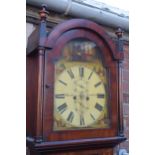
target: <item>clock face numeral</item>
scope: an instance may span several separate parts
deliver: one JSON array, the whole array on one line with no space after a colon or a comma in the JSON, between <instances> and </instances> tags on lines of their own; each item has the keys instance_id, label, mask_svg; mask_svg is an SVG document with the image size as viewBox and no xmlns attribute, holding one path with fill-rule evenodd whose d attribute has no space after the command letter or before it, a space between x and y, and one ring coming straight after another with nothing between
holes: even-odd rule
<instances>
[{"instance_id":1,"label":"clock face numeral","mask_svg":"<svg viewBox=\"0 0 155 155\"><path fill-rule=\"evenodd\" d=\"M97 83L93 86L96 87L97 87L103 83L101 81Z\"/></svg>"},{"instance_id":2,"label":"clock face numeral","mask_svg":"<svg viewBox=\"0 0 155 155\"><path fill-rule=\"evenodd\" d=\"M56 94L55 97L61 99L65 98L65 95L63 94Z\"/></svg>"},{"instance_id":3,"label":"clock face numeral","mask_svg":"<svg viewBox=\"0 0 155 155\"><path fill-rule=\"evenodd\" d=\"M96 120L94 116L90 113L91 118L94 120Z\"/></svg>"},{"instance_id":4,"label":"clock face numeral","mask_svg":"<svg viewBox=\"0 0 155 155\"><path fill-rule=\"evenodd\" d=\"M81 126L85 125L85 123L83 115L80 115L80 124Z\"/></svg>"},{"instance_id":5,"label":"clock face numeral","mask_svg":"<svg viewBox=\"0 0 155 155\"><path fill-rule=\"evenodd\" d=\"M75 78L74 77L74 75L71 69L67 70L67 72L71 79Z\"/></svg>"},{"instance_id":6,"label":"clock face numeral","mask_svg":"<svg viewBox=\"0 0 155 155\"><path fill-rule=\"evenodd\" d=\"M65 81L59 80L60 83L66 86L67 86L67 83L63 82Z\"/></svg>"},{"instance_id":7,"label":"clock face numeral","mask_svg":"<svg viewBox=\"0 0 155 155\"><path fill-rule=\"evenodd\" d=\"M66 69L66 66L63 64L59 65L64 69Z\"/></svg>"},{"instance_id":8,"label":"clock face numeral","mask_svg":"<svg viewBox=\"0 0 155 155\"><path fill-rule=\"evenodd\" d=\"M61 114L67 109L67 105L68 104L64 103L57 108L60 112Z\"/></svg>"},{"instance_id":9,"label":"clock face numeral","mask_svg":"<svg viewBox=\"0 0 155 155\"><path fill-rule=\"evenodd\" d=\"M96 103L95 107L98 111L102 111L103 109L103 107L98 103Z\"/></svg>"},{"instance_id":10,"label":"clock face numeral","mask_svg":"<svg viewBox=\"0 0 155 155\"><path fill-rule=\"evenodd\" d=\"M79 68L79 72L81 79L84 75L84 68L82 67Z\"/></svg>"},{"instance_id":11,"label":"clock face numeral","mask_svg":"<svg viewBox=\"0 0 155 155\"><path fill-rule=\"evenodd\" d=\"M67 122L68 121L71 123L72 122L74 117L74 113L71 111L68 116L67 118Z\"/></svg>"},{"instance_id":12,"label":"clock face numeral","mask_svg":"<svg viewBox=\"0 0 155 155\"><path fill-rule=\"evenodd\" d=\"M92 76L94 72L94 69L90 74L88 78L89 81Z\"/></svg>"},{"instance_id":13,"label":"clock face numeral","mask_svg":"<svg viewBox=\"0 0 155 155\"><path fill-rule=\"evenodd\" d=\"M104 98L105 95L103 94L97 94L97 98Z\"/></svg>"}]
</instances>

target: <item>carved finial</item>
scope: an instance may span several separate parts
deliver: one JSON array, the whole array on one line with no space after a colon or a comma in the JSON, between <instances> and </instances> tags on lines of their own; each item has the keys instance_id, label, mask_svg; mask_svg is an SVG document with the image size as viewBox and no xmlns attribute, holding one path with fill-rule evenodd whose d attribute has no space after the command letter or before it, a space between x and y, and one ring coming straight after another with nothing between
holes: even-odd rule
<instances>
[{"instance_id":1,"label":"carved finial","mask_svg":"<svg viewBox=\"0 0 155 155\"><path fill-rule=\"evenodd\" d=\"M47 16L49 13L46 9L47 9L47 5L46 4L42 4L42 9L43 10L39 11L41 21L42 20L46 20Z\"/></svg>"},{"instance_id":2,"label":"carved finial","mask_svg":"<svg viewBox=\"0 0 155 155\"><path fill-rule=\"evenodd\" d=\"M123 34L123 30L119 27L115 33L116 34L118 38L122 38Z\"/></svg>"}]
</instances>

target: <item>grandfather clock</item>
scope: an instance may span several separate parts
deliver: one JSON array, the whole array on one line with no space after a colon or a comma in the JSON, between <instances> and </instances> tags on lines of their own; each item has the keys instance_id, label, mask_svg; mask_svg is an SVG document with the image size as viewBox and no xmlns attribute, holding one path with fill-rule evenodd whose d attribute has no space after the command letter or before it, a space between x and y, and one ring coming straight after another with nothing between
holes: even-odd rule
<instances>
[{"instance_id":1,"label":"grandfather clock","mask_svg":"<svg viewBox=\"0 0 155 155\"><path fill-rule=\"evenodd\" d=\"M72 19L59 24L48 34L46 28L46 17L48 13L44 5L40 13L41 20L40 24L40 28L35 30L28 39L27 54L27 102L26 106L27 116L27 145L30 151L30 155L113 155L113 148L126 139L123 134L122 112L121 99L122 101L121 86L121 60L123 60L123 55L121 37L122 33L119 29L116 33L119 39L115 42L109 38L105 31L102 27L91 21L83 19Z\"/></svg>"}]
</instances>

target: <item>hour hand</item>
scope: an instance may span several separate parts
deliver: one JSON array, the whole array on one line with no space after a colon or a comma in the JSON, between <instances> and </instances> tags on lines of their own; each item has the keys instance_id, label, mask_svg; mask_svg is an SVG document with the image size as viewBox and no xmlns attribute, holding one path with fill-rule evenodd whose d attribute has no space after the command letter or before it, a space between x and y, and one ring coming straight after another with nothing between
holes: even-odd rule
<instances>
[{"instance_id":1,"label":"hour hand","mask_svg":"<svg viewBox=\"0 0 155 155\"><path fill-rule=\"evenodd\" d=\"M79 87L84 89L86 88L82 85L78 84Z\"/></svg>"}]
</instances>

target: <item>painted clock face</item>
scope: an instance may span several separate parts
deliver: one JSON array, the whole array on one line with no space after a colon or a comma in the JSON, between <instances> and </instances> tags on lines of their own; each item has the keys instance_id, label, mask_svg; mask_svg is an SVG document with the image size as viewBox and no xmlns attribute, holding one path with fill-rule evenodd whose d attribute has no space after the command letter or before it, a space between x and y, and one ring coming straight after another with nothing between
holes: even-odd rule
<instances>
[{"instance_id":1,"label":"painted clock face","mask_svg":"<svg viewBox=\"0 0 155 155\"><path fill-rule=\"evenodd\" d=\"M103 112L105 104L105 90L104 85L100 78L96 73L95 71L88 68L84 66L77 66L79 65L72 67L63 71L61 75L59 76L55 86L55 103L56 109L63 121L73 126L78 127L86 127L92 124L97 121L100 117L104 117L104 112Z\"/></svg>"},{"instance_id":2,"label":"painted clock face","mask_svg":"<svg viewBox=\"0 0 155 155\"><path fill-rule=\"evenodd\" d=\"M64 57L62 60L58 61L55 67L55 74L54 97L54 129L57 130L78 129L97 128L105 128L109 127L108 109L107 98L108 95L107 90L107 80L105 72L107 71L104 68L102 63L96 58L95 53L96 52L94 48L88 51L88 47L93 47L94 43L87 41L84 45L82 41L81 50L76 51L73 55L70 49L64 49L63 53ZM75 52L75 48L72 47L72 49ZM76 47L77 45L77 39L76 41ZM83 52L87 50L87 53ZM80 41L79 45L81 43L81 39Z\"/></svg>"}]
</instances>

